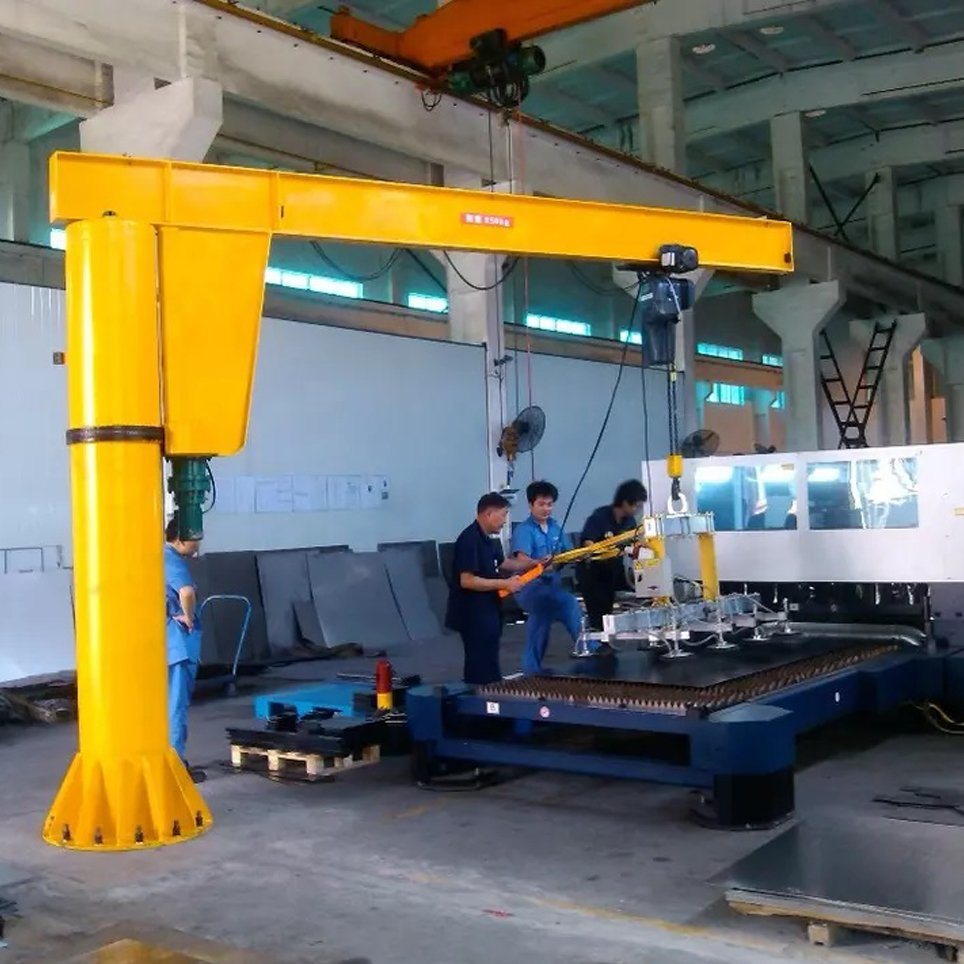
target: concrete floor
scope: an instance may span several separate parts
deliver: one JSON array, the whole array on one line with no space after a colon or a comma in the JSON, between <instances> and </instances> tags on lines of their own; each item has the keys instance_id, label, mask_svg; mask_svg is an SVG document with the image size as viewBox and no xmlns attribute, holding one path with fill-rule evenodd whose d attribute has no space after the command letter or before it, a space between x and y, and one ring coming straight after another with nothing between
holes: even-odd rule
<instances>
[{"instance_id":1,"label":"concrete floor","mask_svg":"<svg viewBox=\"0 0 964 964\"><path fill-rule=\"evenodd\" d=\"M811 948L797 923L735 915L726 907L717 875L775 834L706 831L687 821L686 790L550 773L530 774L481 792L432 793L411 786L406 761L395 758L317 785L278 784L252 774L231 774L217 764L228 756L224 725L250 718L250 687L237 700L203 699L191 710L191 761L209 766L203 791L217 822L209 834L183 845L139 853L104 855L57 851L37 836L43 816L75 746L74 726L0 727L0 888L18 900L21 916L9 924L2 961L67 960L100 935L164 927L250 952L200 951L189 959L370 964L489 964L499 962L611 964L807 961L934 961L934 952L905 942L855 935L841 948ZM960 772L960 749L950 737L887 730L835 732L807 742L803 755L816 758L797 777L799 815L807 819L834 811L870 812L872 795L911 782L950 784ZM431 678L452 677L460 657L457 639L410 660L395 660L401 671L421 664ZM294 666L257 681L258 689L295 685L277 678L322 677L367 663L355 660ZM511 631L504 670L515 668L518 630Z\"/></svg>"}]
</instances>

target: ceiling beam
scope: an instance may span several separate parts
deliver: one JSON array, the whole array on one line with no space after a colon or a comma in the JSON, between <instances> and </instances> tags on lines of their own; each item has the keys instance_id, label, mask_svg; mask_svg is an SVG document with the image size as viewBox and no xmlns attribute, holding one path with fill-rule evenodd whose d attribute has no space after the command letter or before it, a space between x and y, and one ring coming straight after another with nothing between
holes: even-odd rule
<instances>
[{"instance_id":1,"label":"ceiling beam","mask_svg":"<svg viewBox=\"0 0 964 964\"><path fill-rule=\"evenodd\" d=\"M826 27L817 15L810 15L799 18L800 25L815 39L831 50L844 61L851 61L855 59L857 53L855 47L848 41Z\"/></svg>"},{"instance_id":2,"label":"ceiling beam","mask_svg":"<svg viewBox=\"0 0 964 964\"><path fill-rule=\"evenodd\" d=\"M534 79L536 83L632 51L644 40L767 24L799 15L808 15L843 5L851 0L767 0L761 3L749 3L745 0L673 0L669 2L648 4L547 36L539 42L546 54L549 67L546 73Z\"/></svg>"},{"instance_id":3,"label":"ceiling beam","mask_svg":"<svg viewBox=\"0 0 964 964\"><path fill-rule=\"evenodd\" d=\"M912 50L918 51L923 49L928 44L928 37L921 27L909 19L893 4L892 0L869 0L874 8L908 44Z\"/></svg>"},{"instance_id":4,"label":"ceiling beam","mask_svg":"<svg viewBox=\"0 0 964 964\"><path fill-rule=\"evenodd\" d=\"M927 124L896 130L878 132L809 151L808 158L824 184L862 174L866 171L886 167L896 168L955 159L964 155L964 119L935 125ZM772 175L766 166L753 165L705 179L707 183L718 189L737 196L751 196L772 186Z\"/></svg>"},{"instance_id":5,"label":"ceiling beam","mask_svg":"<svg viewBox=\"0 0 964 964\"><path fill-rule=\"evenodd\" d=\"M708 192L694 184L594 148L563 133L538 127L526 118L499 119L499 134L489 146L491 111L482 104L444 95L433 111L425 111L418 80L337 47L239 16L232 4L208 0L87 0L79 7L74 0L4 0L0 5L0 35L23 39L99 63L123 62L168 82L201 69L231 97L258 104L273 113L316 124L322 117L327 128L340 134L438 164L506 180L516 174L509 162L525 144L526 183L530 190L552 196L669 207L709 212L748 213L740 203ZM895 305L914 305L929 312L938 324L952 325L964 315L964 292L903 270L900 266L799 228L793 232L797 270L801 278L858 283L892 291Z\"/></svg>"},{"instance_id":6,"label":"ceiling beam","mask_svg":"<svg viewBox=\"0 0 964 964\"><path fill-rule=\"evenodd\" d=\"M720 160L710 152L706 151L695 145L687 145L687 155L693 163L690 166L691 174L701 168L707 172L713 172L719 170L721 166Z\"/></svg>"},{"instance_id":7,"label":"ceiling beam","mask_svg":"<svg viewBox=\"0 0 964 964\"><path fill-rule=\"evenodd\" d=\"M539 100L555 101L565 112L567 119L572 117L573 113L585 120L601 127L607 127L615 123L617 118L598 107L588 102L573 96L554 87L545 87L538 91Z\"/></svg>"},{"instance_id":8,"label":"ceiling beam","mask_svg":"<svg viewBox=\"0 0 964 964\"><path fill-rule=\"evenodd\" d=\"M776 114L867 104L964 87L964 73L960 70L964 57L964 40L927 48L919 53L904 51L850 62L797 70L781 76L765 78L722 93L705 96L687 105L687 129L690 136L699 138L716 135L748 125L765 121Z\"/></svg>"},{"instance_id":9,"label":"ceiling beam","mask_svg":"<svg viewBox=\"0 0 964 964\"><path fill-rule=\"evenodd\" d=\"M771 68L781 75L789 69L789 63L784 56L764 43L746 31L734 29L723 31L722 36L731 44L751 56L759 62Z\"/></svg>"},{"instance_id":10,"label":"ceiling beam","mask_svg":"<svg viewBox=\"0 0 964 964\"><path fill-rule=\"evenodd\" d=\"M681 59L684 69L706 86L717 92L721 92L726 89L727 84L722 75L717 71L696 61L693 56L683 54Z\"/></svg>"}]
</instances>

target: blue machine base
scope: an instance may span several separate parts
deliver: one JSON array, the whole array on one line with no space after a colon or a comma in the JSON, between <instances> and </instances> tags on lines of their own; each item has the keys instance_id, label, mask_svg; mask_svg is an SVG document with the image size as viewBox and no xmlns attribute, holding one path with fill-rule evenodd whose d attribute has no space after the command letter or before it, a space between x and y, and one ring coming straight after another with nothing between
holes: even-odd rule
<instances>
[{"instance_id":1,"label":"blue machine base","mask_svg":"<svg viewBox=\"0 0 964 964\"><path fill-rule=\"evenodd\" d=\"M482 696L463 684L417 687L408 692L407 709L418 770L425 779L456 760L474 764L509 765L681 785L710 791L727 812L718 815L723 826L771 825L793 809L792 777L797 735L854 713L881 713L909 701L939 698L944 684L943 658L924 653L901 653L870 662L705 715L663 713L630 708L598 707L564 701ZM594 735L604 732L625 737L659 733L673 749L672 762L637 748L605 752L573 746L572 734Z\"/></svg>"}]
</instances>

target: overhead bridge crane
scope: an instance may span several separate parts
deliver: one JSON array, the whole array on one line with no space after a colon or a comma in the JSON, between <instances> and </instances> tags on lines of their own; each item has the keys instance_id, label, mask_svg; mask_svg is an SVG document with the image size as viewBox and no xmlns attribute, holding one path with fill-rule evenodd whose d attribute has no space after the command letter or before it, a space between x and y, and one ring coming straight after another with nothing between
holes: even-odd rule
<instances>
[{"instance_id":1,"label":"overhead bridge crane","mask_svg":"<svg viewBox=\"0 0 964 964\"><path fill-rule=\"evenodd\" d=\"M660 247L668 242L695 248L706 267L779 274L793 271L792 228L786 222L711 214L120 157L58 153L50 159L50 220L67 224L65 256L68 400L80 745L45 821L43 838L56 846L113 851L187 841L211 827L212 815L169 742L166 709L162 457L170 459L183 536L200 534L200 505L205 495L204 459L239 452L246 438L270 241L274 235L440 249L655 264Z\"/></svg>"},{"instance_id":2,"label":"overhead bridge crane","mask_svg":"<svg viewBox=\"0 0 964 964\"><path fill-rule=\"evenodd\" d=\"M331 17L330 36L398 63L405 64L448 84L454 90L463 94L486 93L502 107L514 107L526 97L530 77L543 72L547 63L542 48L525 42L554 31L649 3L656 0L450 0L433 11L418 17L411 26L401 31L389 30L358 17L344 6Z\"/></svg>"}]
</instances>

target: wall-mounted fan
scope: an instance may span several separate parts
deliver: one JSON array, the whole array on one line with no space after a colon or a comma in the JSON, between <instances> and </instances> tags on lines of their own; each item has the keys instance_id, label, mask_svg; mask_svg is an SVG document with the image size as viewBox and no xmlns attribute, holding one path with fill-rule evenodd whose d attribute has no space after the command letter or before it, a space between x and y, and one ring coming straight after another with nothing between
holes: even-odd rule
<instances>
[{"instance_id":1,"label":"wall-mounted fan","mask_svg":"<svg viewBox=\"0 0 964 964\"><path fill-rule=\"evenodd\" d=\"M533 405L526 408L508 425L504 427L496 450L500 457L505 457L508 463L508 481L511 482L514 461L518 454L531 451L539 442L543 436L546 426L546 415L541 407Z\"/></svg>"}]
</instances>

